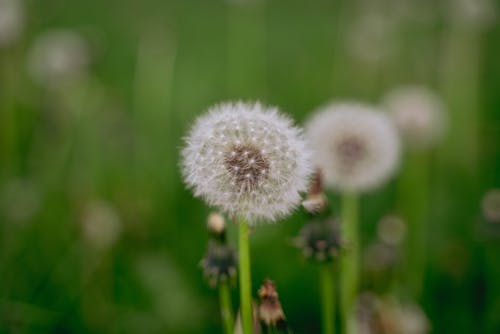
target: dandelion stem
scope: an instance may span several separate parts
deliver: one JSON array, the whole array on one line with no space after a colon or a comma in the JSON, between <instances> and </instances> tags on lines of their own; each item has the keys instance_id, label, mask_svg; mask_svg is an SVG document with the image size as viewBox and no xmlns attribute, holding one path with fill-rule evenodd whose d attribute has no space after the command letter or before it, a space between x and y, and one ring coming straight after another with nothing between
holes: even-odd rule
<instances>
[{"instance_id":1,"label":"dandelion stem","mask_svg":"<svg viewBox=\"0 0 500 334\"><path fill-rule=\"evenodd\" d=\"M232 306L230 293L229 282L226 281L219 284L219 297L221 316L226 334L230 334L234 332L234 322L232 310Z\"/></svg>"},{"instance_id":2,"label":"dandelion stem","mask_svg":"<svg viewBox=\"0 0 500 334\"><path fill-rule=\"evenodd\" d=\"M250 262L249 239L249 225L242 219L239 220L239 240L238 244L239 252L239 272L240 294L240 308L242 324L243 334L253 334L252 298L251 295L251 281Z\"/></svg>"},{"instance_id":3,"label":"dandelion stem","mask_svg":"<svg viewBox=\"0 0 500 334\"><path fill-rule=\"evenodd\" d=\"M358 225L358 199L356 195L351 193L345 193L342 197L342 231L344 240L348 243L348 249L341 259L341 275L340 279L341 289L341 297L342 333L356 333L355 324L353 320L355 299L358 291L359 279L359 248Z\"/></svg>"},{"instance_id":4,"label":"dandelion stem","mask_svg":"<svg viewBox=\"0 0 500 334\"><path fill-rule=\"evenodd\" d=\"M407 275L404 279L406 283L410 286L412 296L418 300L421 295L425 273L426 259L427 225L429 186L429 178L428 174L429 164L427 152L409 152L406 158L405 167L402 172L399 184L399 190L401 201L399 205L402 214L407 223L408 229L408 233L406 245L406 251L407 257L405 262L407 266L404 271Z\"/></svg>"},{"instance_id":5,"label":"dandelion stem","mask_svg":"<svg viewBox=\"0 0 500 334\"><path fill-rule=\"evenodd\" d=\"M322 329L324 334L334 334L335 305L334 290L334 269L331 263L326 262L320 266L320 284L321 292L322 314Z\"/></svg>"}]
</instances>

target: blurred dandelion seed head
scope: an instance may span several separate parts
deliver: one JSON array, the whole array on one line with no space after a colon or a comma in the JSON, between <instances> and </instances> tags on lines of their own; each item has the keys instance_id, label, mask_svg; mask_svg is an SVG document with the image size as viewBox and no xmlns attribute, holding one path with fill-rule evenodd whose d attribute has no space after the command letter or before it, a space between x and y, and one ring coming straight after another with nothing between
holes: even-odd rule
<instances>
[{"instance_id":1,"label":"blurred dandelion seed head","mask_svg":"<svg viewBox=\"0 0 500 334\"><path fill-rule=\"evenodd\" d=\"M483 215L486 220L490 222L496 223L500 223L500 189L492 189L485 193L482 199L481 206Z\"/></svg>"},{"instance_id":2,"label":"blurred dandelion seed head","mask_svg":"<svg viewBox=\"0 0 500 334\"><path fill-rule=\"evenodd\" d=\"M11 45L19 39L23 31L25 18L24 17L24 11L22 3L20 0L0 0L0 48L6 47Z\"/></svg>"},{"instance_id":3,"label":"blurred dandelion seed head","mask_svg":"<svg viewBox=\"0 0 500 334\"><path fill-rule=\"evenodd\" d=\"M498 11L497 4L491 0L449 0L448 5L450 9L448 12L452 19L464 25L475 27L479 29L491 26L498 18Z\"/></svg>"},{"instance_id":4,"label":"blurred dandelion seed head","mask_svg":"<svg viewBox=\"0 0 500 334\"><path fill-rule=\"evenodd\" d=\"M352 25L347 35L347 48L353 57L367 64L372 64L377 63L391 56L395 51L396 45L394 32L395 28L394 22L384 13L371 12L360 16L352 22Z\"/></svg>"},{"instance_id":5,"label":"blurred dandelion seed head","mask_svg":"<svg viewBox=\"0 0 500 334\"><path fill-rule=\"evenodd\" d=\"M68 30L52 30L46 32L38 37L35 41L30 52L28 62L28 71L34 81L43 86L50 88L59 88L72 81L80 79L85 76L90 60L90 54L88 44L78 33Z\"/></svg>"},{"instance_id":6,"label":"blurred dandelion seed head","mask_svg":"<svg viewBox=\"0 0 500 334\"><path fill-rule=\"evenodd\" d=\"M82 231L84 239L97 249L106 249L114 245L118 240L121 234L122 230L121 220L115 208L105 201L92 201L85 207L82 217Z\"/></svg>"},{"instance_id":7,"label":"blurred dandelion seed head","mask_svg":"<svg viewBox=\"0 0 500 334\"><path fill-rule=\"evenodd\" d=\"M392 176L398 166L400 145L396 130L391 121L386 115L369 106L355 103L333 103L319 109L307 125L307 134L314 151L314 162L323 172L325 185L344 191L352 191L361 192L370 190L382 184Z\"/></svg>"},{"instance_id":8,"label":"blurred dandelion seed head","mask_svg":"<svg viewBox=\"0 0 500 334\"><path fill-rule=\"evenodd\" d=\"M395 123L402 138L410 147L417 148L427 148L437 143L442 136L445 129L445 115L443 103L438 96L428 89L424 87L414 86L408 86L396 89L390 92L384 99L383 105L389 112Z\"/></svg>"},{"instance_id":9,"label":"blurred dandelion seed head","mask_svg":"<svg viewBox=\"0 0 500 334\"><path fill-rule=\"evenodd\" d=\"M364 292L359 297L357 303L357 320L360 333L366 334L385 333L425 334L429 332L430 328L430 324L426 315L420 307L416 304L411 302L401 303L393 296L379 297L370 292Z\"/></svg>"},{"instance_id":10,"label":"blurred dandelion seed head","mask_svg":"<svg viewBox=\"0 0 500 334\"><path fill-rule=\"evenodd\" d=\"M29 222L40 208L41 202L41 196L38 188L31 180L25 179L13 179L6 182L2 190L0 198L0 209L4 214L6 219L16 224L25 224Z\"/></svg>"},{"instance_id":11,"label":"blurred dandelion seed head","mask_svg":"<svg viewBox=\"0 0 500 334\"><path fill-rule=\"evenodd\" d=\"M186 139L186 145L182 152L182 170L186 184L194 191L195 196L203 198L208 204L218 207L230 215L242 216L251 223L261 220L273 221L289 213L300 201L300 192L307 190L308 178L311 172L310 153L300 129L294 126L291 120L279 113L276 108L269 108L257 103L246 103L238 102L220 104L213 107L196 121Z\"/></svg>"},{"instance_id":12,"label":"blurred dandelion seed head","mask_svg":"<svg viewBox=\"0 0 500 334\"><path fill-rule=\"evenodd\" d=\"M389 245L396 246L402 244L405 238L406 234L406 225L403 219L396 215L386 215L380 220L377 226L377 235L380 240Z\"/></svg>"}]
</instances>

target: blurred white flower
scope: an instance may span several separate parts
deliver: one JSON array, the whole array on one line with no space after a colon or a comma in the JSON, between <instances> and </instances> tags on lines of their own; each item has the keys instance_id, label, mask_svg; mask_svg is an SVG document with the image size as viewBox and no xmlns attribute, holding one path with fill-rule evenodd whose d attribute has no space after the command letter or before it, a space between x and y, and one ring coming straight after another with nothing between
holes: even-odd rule
<instances>
[{"instance_id":1,"label":"blurred white flower","mask_svg":"<svg viewBox=\"0 0 500 334\"><path fill-rule=\"evenodd\" d=\"M9 46L17 40L18 40L23 31L24 25L24 12L22 2L19 0L0 0L0 48L4 47Z\"/></svg>"},{"instance_id":2,"label":"blurred white flower","mask_svg":"<svg viewBox=\"0 0 500 334\"><path fill-rule=\"evenodd\" d=\"M379 239L388 245L395 246L400 245L404 240L406 233L406 225L403 219L396 215L386 215L380 220L377 226L377 235Z\"/></svg>"},{"instance_id":3,"label":"blurred white flower","mask_svg":"<svg viewBox=\"0 0 500 334\"><path fill-rule=\"evenodd\" d=\"M346 36L347 48L351 55L360 60L366 63L376 63L385 59L394 53L396 47L395 28L395 22L384 13L371 12L359 16L352 22Z\"/></svg>"},{"instance_id":4,"label":"blurred white flower","mask_svg":"<svg viewBox=\"0 0 500 334\"><path fill-rule=\"evenodd\" d=\"M310 155L301 131L293 125L290 119L280 114L276 108L265 107L258 103L246 103L239 102L220 104L210 108L208 112L197 120L186 139L186 146L182 152L182 170L186 184L193 189L195 196L204 198L210 205L216 206L229 214L243 217L251 223L261 220L273 221L291 211L300 201L300 192L307 190L308 178L311 172Z\"/></svg>"},{"instance_id":5,"label":"blurred white flower","mask_svg":"<svg viewBox=\"0 0 500 334\"><path fill-rule=\"evenodd\" d=\"M457 21L464 25L480 28L487 27L497 20L498 16L498 11L497 4L491 0L449 0L448 5L450 10L448 12L451 16L452 19Z\"/></svg>"},{"instance_id":6,"label":"blurred white flower","mask_svg":"<svg viewBox=\"0 0 500 334\"><path fill-rule=\"evenodd\" d=\"M121 220L118 213L112 205L104 201L93 201L87 204L82 217L82 231L84 239L97 249L105 249L114 245L120 236L122 228Z\"/></svg>"},{"instance_id":7,"label":"blurred white flower","mask_svg":"<svg viewBox=\"0 0 500 334\"><path fill-rule=\"evenodd\" d=\"M483 215L487 221L496 223L500 223L500 189L492 189L485 193L483 197L481 204Z\"/></svg>"},{"instance_id":8,"label":"blurred white flower","mask_svg":"<svg viewBox=\"0 0 500 334\"><path fill-rule=\"evenodd\" d=\"M90 59L90 54L88 45L84 39L78 33L68 30L52 30L46 32L38 37L35 41L30 52L28 62L28 70L34 81L44 86L51 88L57 88L62 86L71 81L79 79L85 75Z\"/></svg>"},{"instance_id":9,"label":"blurred white flower","mask_svg":"<svg viewBox=\"0 0 500 334\"><path fill-rule=\"evenodd\" d=\"M391 296L379 297L372 293L366 292L361 294L358 300L358 314L357 319L360 333L367 334L385 333L386 334L425 334L429 332L431 327L428 318L420 307L416 304L410 302L402 304L395 298Z\"/></svg>"},{"instance_id":10,"label":"blurred white flower","mask_svg":"<svg viewBox=\"0 0 500 334\"><path fill-rule=\"evenodd\" d=\"M382 184L392 176L398 167L400 144L396 129L387 115L370 106L357 103L333 103L319 109L306 126L307 135L314 150L314 162L323 171L325 185L344 191L362 192L370 190Z\"/></svg>"},{"instance_id":11,"label":"blurred white flower","mask_svg":"<svg viewBox=\"0 0 500 334\"><path fill-rule=\"evenodd\" d=\"M443 103L440 98L427 88L418 86L408 86L395 89L387 94L383 102L384 107L388 110L396 125L402 137L410 147L424 148L429 147L436 143L442 136L445 126L445 115Z\"/></svg>"},{"instance_id":12,"label":"blurred white flower","mask_svg":"<svg viewBox=\"0 0 500 334\"><path fill-rule=\"evenodd\" d=\"M2 190L0 198L0 211L2 211L6 219L17 224L25 224L34 216L39 209L41 200L39 190L33 182L27 179L12 179L5 183L5 185Z\"/></svg>"}]
</instances>

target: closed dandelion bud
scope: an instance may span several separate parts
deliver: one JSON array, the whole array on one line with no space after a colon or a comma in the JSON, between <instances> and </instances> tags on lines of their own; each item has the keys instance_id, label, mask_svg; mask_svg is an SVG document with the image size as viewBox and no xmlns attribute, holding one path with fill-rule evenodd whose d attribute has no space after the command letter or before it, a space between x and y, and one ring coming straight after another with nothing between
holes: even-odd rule
<instances>
[{"instance_id":1,"label":"closed dandelion bud","mask_svg":"<svg viewBox=\"0 0 500 334\"><path fill-rule=\"evenodd\" d=\"M328 201L323 191L322 179L320 170L317 170L313 177L308 196L302 203L303 206L306 211L311 214L316 214L321 213L326 211L328 207Z\"/></svg>"},{"instance_id":2,"label":"closed dandelion bud","mask_svg":"<svg viewBox=\"0 0 500 334\"><path fill-rule=\"evenodd\" d=\"M203 269L203 273L210 286L215 288L219 283L228 281L232 283L236 277L237 269L237 256L235 250L230 246L225 243L213 240L209 240L205 256L200 263L201 268Z\"/></svg>"},{"instance_id":3,"label":"closed dandelion bud","mask_svg":"<svg viewBox=\"0 0 500 334\"><path fill-rule=\"evenodd\" d=\"M225 242L226 238L226 228L225 221L223 216L217 213L213 212L208 216L207 223L207 227L210 235L216 240L218 240L222 242Z\"/></svg>"},{"instance_id":4,"label":"closed dandelion bud","mask_svg":"<svg viewBox=\"0 0 500 334\"><path fill-rule=\"evenodd\" d=\"M264 331L271 328L276 328L282 330L286 330L287 327L286 322L285 314L284 314L274 282L266 278L263 283L258 292L258 294L260 301L258 309L258 318Z\"/></svg>"},{"instance_id":5,"label":"closed dandelion bud","mask_svg":"<svg viewBox=\"0 0 500 334\"><path fill-rule=\"evenodd\" d=\"M314 221L305 225L300 231L294 242L295 246L300 249L305 257L320 262L330 261L334 259L338 256L342 246L340 231L338 224L332 219L325 221Z\"/></svg>"},{"instance_id":6,"label":"closed dandelion bud","mask_svg":"<svg viewBox=\"0 0 500 334\"><path fill-rule=\"evenodd\" d=\"M314 150L314 162L322 170L325 185L339 190L343 192L364 192L380 186L394 174L398 166L399 160L400 141L395 127L387 115L370 106L356 103L333 103L320 109L307 124L307 135Z\"/></svg>"},{"instance_id":7,"label":"closed dandelion bud","mask_svg":"<svg viewBox=\"0 0 500 334\"><path fill-rule=\"evenodd\" d=\"M301 198L300 193L307 190L308 178L311 172L310 155L300 129L293 126L291 120L278 112L276 108L265 107L258 103L246 103L239 102L218 104L197 120L186 138L186 146L182 152L182 169L185 181L197 197L201 197L209 204L217 207L227 214L245 219L250 225L262 220L273 221L287 214L300 203Z\"/></svg>"}]
</instances>

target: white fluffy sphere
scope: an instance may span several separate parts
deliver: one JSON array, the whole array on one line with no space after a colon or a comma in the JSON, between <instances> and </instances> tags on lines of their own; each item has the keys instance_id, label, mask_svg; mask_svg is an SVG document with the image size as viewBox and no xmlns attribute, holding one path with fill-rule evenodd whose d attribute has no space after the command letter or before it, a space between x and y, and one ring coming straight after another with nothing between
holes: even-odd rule
<instances>
[{"instance_id":1,"label":"white fluffy sphere","mask_svg":"<svg viewBox=\"0 0 500 334\"><path fill-rule=\"evenodd\" d=\"M9 46L17 40L20 36L23 30L24 26L24 12L22 2L18 0L0 0L0 48Z\"/></svg>"},{"instance_id":2,"label":"white fluffy sphere","mask_svg":"<svg viewBox=\"0 0 500 334\"><path fill-rule=\"evenodd\" d=\"M344 192L361 192L370 190L382 184L392 176L398 166L400 146L398 135L396 129L388 116L373 107L357 103L333 103L319 109L309 122L306 128L307 134L314 151L314 162L323 172L325 184Z\"/></svg>"},{"instance_id":3,"label":"white fluffy sphere","mask_svg":"<svg viewBox=\"0 0 500 334\"><path fill-rule=\"evenodd\" d=\"M28 70L34 81L50 88L58 88L73 80L80 78L86 73L90 59L90 51L87 43L83 37L77 33L69 30L52 30L46 32L38 37L35 41L30 53L28 61Z\"/></svg>"},{"instance_id":4,"label":"white fluffy sphere","mask_svg":"<svg viewBox=\"0 0 500 334\"><path fill-rule=\"evenodd\" d=\"M310 154L300 129L294 127L292 121L278 112L277 108L265 107L258 103L246 103L239 102L220 104L210 108L208 112L197 120L186 138L186 145L182 152L182 170L186 184L194 191L195 196L203 198L208 204L218 207L230 215L244 217L250 224L260 220L273 221L289 213L301 201L300 192L307 190L308 178L311 172Z\"/></svg>"},{"instance_id":5,"label":"white fluffy sphere","mask_svg":"<svg viewBox=\"0 0 500 334\"><path fill-rule=\"evenodd\" d=\"M395 89L386 95L383 103L396 125L403 139L410 147L425 148L432 146L441 138L444 131L445 123L445 117L443 104L440 98L427 88L418 86L408 86Z\"/></svg>"}]
</instances>

